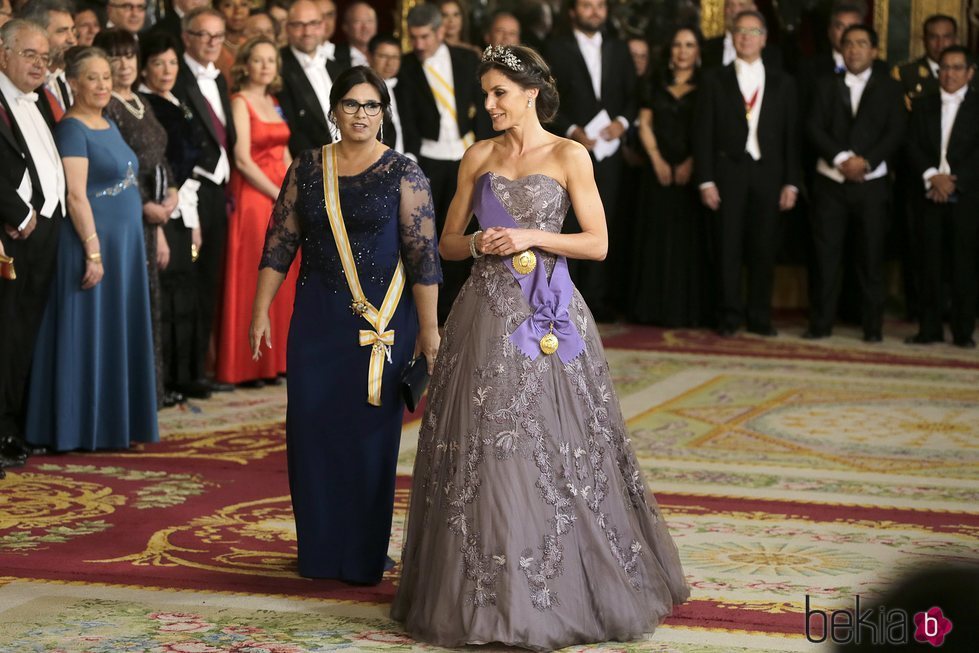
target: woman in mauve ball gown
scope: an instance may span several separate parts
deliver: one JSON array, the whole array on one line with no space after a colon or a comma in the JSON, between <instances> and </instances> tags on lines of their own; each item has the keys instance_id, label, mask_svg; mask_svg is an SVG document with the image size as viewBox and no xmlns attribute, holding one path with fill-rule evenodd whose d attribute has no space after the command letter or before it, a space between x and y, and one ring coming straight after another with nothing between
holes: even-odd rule
<instances>
[{"instance_id":1,"label":"woman in mauve ball gown","mask_svg":"<svg viewBox=\"0 0 979 653\"><path fill-rule=\"evenodd\" d=\"M461 162L458 187L441 237L440 252L446 260L477 259L446 323L419 437L400 584L391 613L415 638L445 647L496 642L537 650L551 650L577 643L635 639L652 630L689 596L676 548L631 449L595 321L569 277L566 258L605 259L608 233L589 153L582 145L546 132L541 124L556 113L558 98L550 72L538 54L527 47L487 48L479 72L493 126L504 135L472 145ZM573 205L582 232L562 235L563 219ZM481 230L464 236L473 212Z\"/></svg>"}]
</instances>

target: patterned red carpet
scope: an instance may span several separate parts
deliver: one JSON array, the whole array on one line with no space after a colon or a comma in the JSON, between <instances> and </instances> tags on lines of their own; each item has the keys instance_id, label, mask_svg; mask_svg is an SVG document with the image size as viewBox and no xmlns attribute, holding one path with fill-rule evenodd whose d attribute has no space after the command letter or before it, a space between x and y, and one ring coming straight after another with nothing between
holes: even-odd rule
<instances>
[{"instance_id":1,"label":"patterned red carpet","mask_svg":"<svg viewBox=\"0 0 979 653\"><path fill-rule=\"evenodd\" d=\"M825 611L851 605L854 595L871 598L923 562L979 562L979 355L946 346L910 348L891 338L879 346L865 345L848 332L812 345L790 334L767 340L747 335L722 341L707 333L612 326L603 330L616 383L638 456L679 546L694 596L648 641L592 647L596 650L713 652L804 650L804 598ZM236 392L161 413L163 442L125 452L36 457L0 482L0 651L151 651L193 653L232 651L410 650L414 646L385 615L400 569L396 567L379 587L365 588L301 579L295 574L295 542L284 462L284 386ZM418 422L408 416L403 445L391 555L398 560Z\"/></svg>"}]
</instances>

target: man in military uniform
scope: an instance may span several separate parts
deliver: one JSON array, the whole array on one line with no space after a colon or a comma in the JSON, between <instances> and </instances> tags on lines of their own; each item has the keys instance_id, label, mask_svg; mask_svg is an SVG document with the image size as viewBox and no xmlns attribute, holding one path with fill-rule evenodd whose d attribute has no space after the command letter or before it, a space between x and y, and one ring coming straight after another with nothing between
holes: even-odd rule
<instances>
[{"instance_id":1,"label":"man in military uniform","mask_svg":"<svg viewBox=\"0 0 979 653\"><path fill-rule=\"evenodd\" d=\"M912 101L919 97L939 92L938 72L940 55L948 47L958 43L956 18L942 14L935 14L926 19L923 26L923 41L926 52L922 57L896 65L892 71L892 77L900 82L904 88L907 106L910 111Z\"/></svg>"}]
</instances>

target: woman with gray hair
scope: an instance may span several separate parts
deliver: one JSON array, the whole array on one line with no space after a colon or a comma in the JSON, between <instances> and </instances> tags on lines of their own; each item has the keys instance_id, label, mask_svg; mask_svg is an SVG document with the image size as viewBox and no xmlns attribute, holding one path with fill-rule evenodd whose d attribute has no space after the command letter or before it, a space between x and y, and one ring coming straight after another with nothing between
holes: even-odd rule
<instances>
[{"instance_id":1,"label":"woman with gray hair","mask_svg":"<svg viewBox=\"0 0 979 653\"><path fill-rule=\"evenodd\" d=\"M112 95L112 72L107 54L96 47L75 47L66 54L66 73L75 101L54 133L66 173L68 213L74 229L61 229L56 274L38 338L32 369L27 411L26 438L29 443L59 451L128 448L132 441L158 441L154 362L145 251L142 226L142 203L137 186L138 159L104 111Z\"/></svg>"}]
</instances>

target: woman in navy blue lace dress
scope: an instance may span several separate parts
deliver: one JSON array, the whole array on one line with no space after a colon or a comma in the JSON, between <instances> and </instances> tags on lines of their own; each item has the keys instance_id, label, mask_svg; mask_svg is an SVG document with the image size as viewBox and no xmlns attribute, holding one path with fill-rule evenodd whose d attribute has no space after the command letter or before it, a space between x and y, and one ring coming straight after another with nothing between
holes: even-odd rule
<instances>
[{"instance_id":1,"label":"woman in navy blue lace dress","mask_svg":"<svg viewBox=\"0 0 979 653\"><path fill-rule=\"evenodd\" d=\"M331 94L331 116L343 138L338 144L300 154L289 169L268 227L249 335L256 356L281 334L271 332L267 310L301 244L302 258L287 349L288 384L287 447L290 486L297 531L299 574L313 578L331 578L359 584L377 584L384 572L393 508L394 486L403 412L398 377L415 353L424 352L431 368L439 345L436 314L437 285L441 279L430 187L417 164L383 145L376 137L390 100L385 83L366 67L354 67L336 79ZM403 264L406 280L389 322L373 330L366 317L352 312L352 293L326 208L324 164L336 170L339 204L349 242L349 253L365 300L385 314L384 301Z\"/></svg>"}]
</instances>

